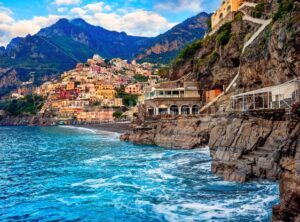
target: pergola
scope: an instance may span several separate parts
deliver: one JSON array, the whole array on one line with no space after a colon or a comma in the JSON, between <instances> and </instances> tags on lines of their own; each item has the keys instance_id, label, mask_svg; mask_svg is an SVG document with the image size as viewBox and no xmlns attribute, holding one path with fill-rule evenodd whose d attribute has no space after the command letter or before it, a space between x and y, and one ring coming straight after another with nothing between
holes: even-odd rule
<instances>
[{"instance_id":1,"label":"pergola","mask_svg":"<svg viewBox=\"0 0 300 222\"><path fill-rule=\"evenodd\" d=\"M231 109L234 111L244 111L266 109L290 109L293 103L299 101L300 91L300 78L295 79L290 81L279 85L263 88L256 90L232 96L231 101Z\"/></svg>"}]
</instances>

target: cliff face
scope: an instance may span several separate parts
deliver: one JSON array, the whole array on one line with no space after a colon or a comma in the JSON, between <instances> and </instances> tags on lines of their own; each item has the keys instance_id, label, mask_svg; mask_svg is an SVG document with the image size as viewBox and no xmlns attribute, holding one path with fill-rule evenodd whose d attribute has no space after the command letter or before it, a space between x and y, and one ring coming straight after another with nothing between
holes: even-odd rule
<instances>
[{"instance_id":1,"label":"cliff face","mask_svg":"<svg viewBox=\"0 0 300 222\"><path fill-rule=\"evenodd\" d=\"M279 84L296 77L300 76L300 21L299 17L300 11L300 5L299 1L293 1L293 8L279 19L273 20L265 29L246 49L242 54L243 44L259 29L260 25L250 21L242 19L243 13L239 13L231 24L231 26L228 43L223 43L218 40L221 34L217 33L204 39L202 45L193 54L188 56L178 64L173 65L173 69L170 75L171 79L177 79L191 72L194 73L194 78L200 80L205 88L211 88L222 85L227 85L237 73L240 67L240 81L238 86L238 90L243 91ZM266 19L271 18L283 9L278 9L281 7L279 1L260 1L266 4L263 13ZM243 9L250 14L254 9L248 8ZM285 0L280 2L289 2ZM271 4L266 3L271 2Z\"/></svg>"}]
</instances>

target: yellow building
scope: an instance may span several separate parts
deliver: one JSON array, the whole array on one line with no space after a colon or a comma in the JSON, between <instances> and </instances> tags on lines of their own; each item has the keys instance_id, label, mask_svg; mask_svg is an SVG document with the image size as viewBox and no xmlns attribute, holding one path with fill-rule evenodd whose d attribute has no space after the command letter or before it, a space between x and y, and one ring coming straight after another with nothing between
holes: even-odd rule
<instances>
[{"instance_id":1,"label":"yellow building","mask_svg":"<svg viewBox=\"0 0 300 222\"><path fill-rule=\"evenodd\" d=\"M222 0L221 7L212 15L211 19L211 23L212 29L213 31L218 29L225 23L232 20L234 15L234 12L237 12L239 8L244 1L245 0Z\"/></svg>"},{"instance_id":2,"label":"yellow building","mask_svg":"<svg viewBox=\"0 0 300 222\"><path fill-rule=\"evenodd\" d=\"M115 99L117 93L116 92L114 89L113 85L107 84L101 84L96 86L96 97L100 99Z\"/></svg>"}]
</instances>

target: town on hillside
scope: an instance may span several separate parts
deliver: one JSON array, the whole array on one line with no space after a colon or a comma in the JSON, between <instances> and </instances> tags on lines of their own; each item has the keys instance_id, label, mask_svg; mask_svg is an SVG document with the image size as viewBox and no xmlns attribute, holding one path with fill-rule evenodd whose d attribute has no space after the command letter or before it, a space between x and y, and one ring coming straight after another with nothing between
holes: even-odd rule
<instances>
[{"instance_id":1,"label":"town on hillside","mask_svg":"<svg viewBox=\"0 0 300 222\"><path fill-rule=\"evenodd\" d=\"M88 124L118 120L131 120L137 112L137 105L143 102L144 98L144 88L153 86L159 81L160 77L154 74L157 70L157 65L147 63L139 64L134 61L130 63L126 60L119 59L105 60L98 55L95 55L85 63L80 63L72 70L64 72L59 80L45 82L41 87L31 88L24 85L10 95L12 99L23 100L29 93L44 98L44 102L38 113L40 116L53 118L53 124Z\"/></svg>"}]
</instances>

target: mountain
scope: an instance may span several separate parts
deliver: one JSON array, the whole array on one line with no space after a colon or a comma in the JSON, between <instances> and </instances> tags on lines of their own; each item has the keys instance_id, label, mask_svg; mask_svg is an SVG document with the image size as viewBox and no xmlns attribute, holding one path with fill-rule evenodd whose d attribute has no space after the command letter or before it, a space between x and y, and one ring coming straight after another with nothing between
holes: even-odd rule
<instances>
[{"instance_id":1,"label":"mountain","mask_svg":"<svg viewBox=\"0 0 300 222\"><path fill-rule=\"evenodd\" d=\"M84 62L94 54L99 54L103 57L108 59L115 58L121 58L130 60L134 59L138 55L139 61L147 61L156 62L169 61L177 55L178 49L182 47L197 38L201 38L206 30L206 23L204 17L208 18L208 14L202 13L189 19L178 25L169 31L156 37L144 37L130 36L123 32L110 31L98 26L94 26L81 19L76 19L72 20L62 19L53 25L49 27L42 29L35 35L29 35L23 38L16 38L12 40L6 48L0 47L0 97L15 89L24 81L32 81L34 85L38 85L43 82L57 78L62 72L71 69L79 62ZM147 56L141 56L145 51Z\"/></svg>"},{"instance_id":2,"label":"mountain","mask_svg":"<svg viewBox=\"0 0 300 222\"><path fill-rule=\"evenodd\" d=\"M155 62L166 64L170 63L176 56L183 47L197 39L201 39L205 34L208 28L207 21L210 17L210 15L204 12L203 12L191 18L190 18L179 24L174 27L170 30L165 33L158 36L150 40L149 40L151 46L143 50L139 55L135 58L139 61L144 62L150 62L157 63Z\"/></svg>"}]
</instances>

